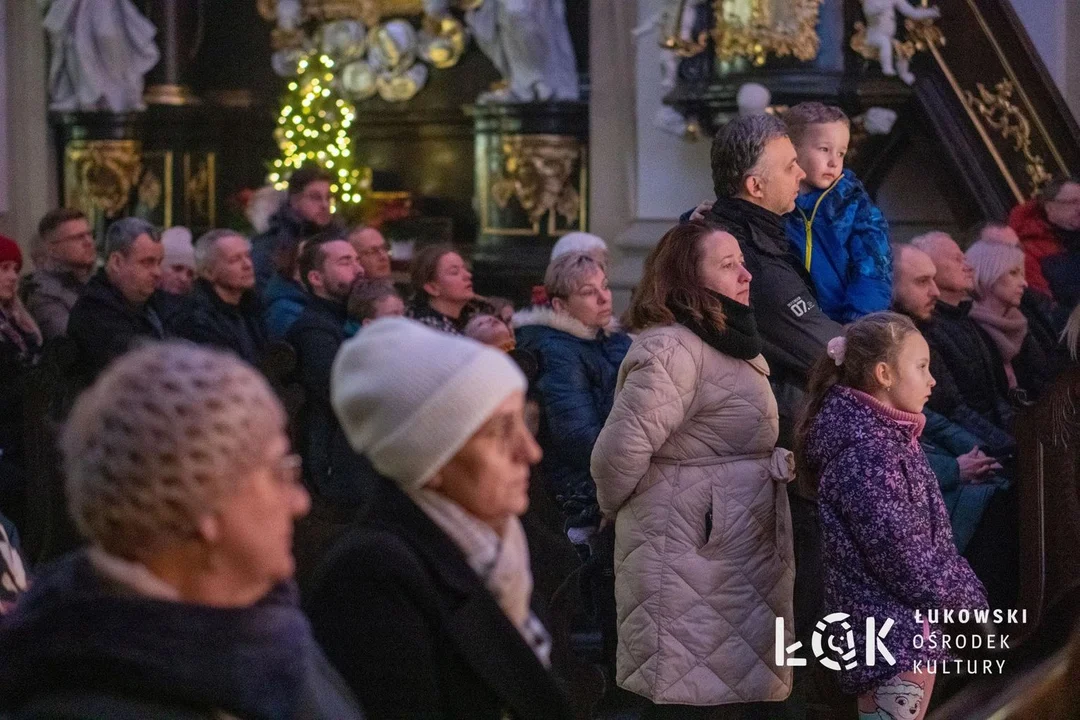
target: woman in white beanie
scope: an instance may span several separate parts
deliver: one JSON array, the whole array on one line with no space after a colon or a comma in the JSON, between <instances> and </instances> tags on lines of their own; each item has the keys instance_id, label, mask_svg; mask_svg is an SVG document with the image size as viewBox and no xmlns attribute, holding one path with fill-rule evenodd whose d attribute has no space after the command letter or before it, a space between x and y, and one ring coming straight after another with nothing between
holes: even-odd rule
<instances>
[{"instance_id":1,"label":"woman in white beanie","mask_svg":"<svg viewBox=\"0 0 1080 720\"><path fill-rule=\"evenodd\" d=\"M161 279L159 283L160 288L169 294L182 296L191 293L194 287L196 263L192 232L187 228L182 226L174 226L163 231L161 237L164 253Z\"/></svg>"},{"instance_id":2,"label":"woman in white beanie","mask_svg":"<svg viewBox=\"0 0 1080 720\"><path fill-rule=\"evenodd\" d=\"M518 517L527 509L530 466L540 460L540 451L523 422L525 378L507 354L399 317L378 319L342 347L332 370L332 402L352 449L367 456L381 477L374 497L348 533L335 546L316 575L306 604L317 638L372 718L444 718L550 720L568 717L570 711L548 672L549 636L530 608L532 582L527 545Z\"/></svg>"},{"instance_id":3,"label":"woman in white beanie","mask_svg":"<svg viewBox=\"0 0 1080 720\"><path fill-rule=\"evenodd\" d=\"M970 246L965 255L975 274L975 298L970 315L993 342L1003 363L1010 390L1023 390L1027 400L1035 400L1051 378L1050 360L1029 331L1028 321L1019 308L1027 285L1025 277L1024 254L1019 247L981 239Z\"/></svg>"},{"instance_id":4,"label":"woman in white beanie","mask_svg":"<svg viewBox=\"0 0 1080 720\"><path fill-rule=\"evenodd\" d=\"M560 238L553 246L549 262L552 263L561 256L570 253L587 253L592 255L603 265L608 265L608 248L606 242L595 234L584 232L571 232Z\"/></svg>"},{"instance_id":5,"label":"woman in white beanie","mask_svg":"<svg viewBox=\"0 0 1080 720\"><path fill-rule=\"evenodd\" d=\"M69 510L90 548L70 554L34 582L0 630L0 715L19 717L123 718L236 717L269 720L362 718L360 712L314 640L296 599L291 549L293 520L307 512L309 499L299 482L297 457L288 454L284 411L263 377L233 355L182 343L157 343L133 351L114 362L75 404L61 439Z\"/></svg>"}]
</instances>

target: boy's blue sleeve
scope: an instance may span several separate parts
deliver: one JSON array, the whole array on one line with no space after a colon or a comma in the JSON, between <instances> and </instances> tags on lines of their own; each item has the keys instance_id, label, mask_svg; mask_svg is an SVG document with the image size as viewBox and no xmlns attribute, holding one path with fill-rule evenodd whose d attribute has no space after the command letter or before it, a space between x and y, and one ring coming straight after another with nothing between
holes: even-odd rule
<instances>
[{"instance_id":1,"label":"boy's blue sleeve","mask_svg":"<svg viewBox=\"0 0 1080 720\"><path fill-rule=\"evenodd\" d=\"M873 203L864 189L860 188L854 202L854 215L851 233L848 239L849 258L847 282L842 321L846 323L870 313L889 309L892 297L892 257L887 222L879 209Z\"/></svg>"}]
</instances>

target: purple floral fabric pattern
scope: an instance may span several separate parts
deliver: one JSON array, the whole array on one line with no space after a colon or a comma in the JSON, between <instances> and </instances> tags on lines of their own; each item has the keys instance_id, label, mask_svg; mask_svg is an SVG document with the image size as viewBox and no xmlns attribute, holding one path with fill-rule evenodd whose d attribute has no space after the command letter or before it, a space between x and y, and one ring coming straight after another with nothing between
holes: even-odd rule
<instances>
[{"instance_id":1,"label":"purple floral fabric pattern","mask_svg":"<svg viewBox=\"0 0 1080 720\"><path fill-rule=\"evenodd\" d=\"M934 475L918 442L919 424L893 418L870 397L838 385L829 390L820 413L813 420L806 442L807 464L819 478L819 508L825 572L825 613L848 612L854 633L857 666L840 672L840 684L845 693L862 694L901 672L912 670L914 661L948 660L949 652L926 644L917 650L911 641L925 629L915 619L915 610L986 608L984 587L955 548L947 512ZM864 665L866 618L874 616L879 630L888 617L895 623L882 643L897 660L894 666L880 659L871 668ZM929 632L941 631L931 624Z\"/></svg>"}]
</instances>

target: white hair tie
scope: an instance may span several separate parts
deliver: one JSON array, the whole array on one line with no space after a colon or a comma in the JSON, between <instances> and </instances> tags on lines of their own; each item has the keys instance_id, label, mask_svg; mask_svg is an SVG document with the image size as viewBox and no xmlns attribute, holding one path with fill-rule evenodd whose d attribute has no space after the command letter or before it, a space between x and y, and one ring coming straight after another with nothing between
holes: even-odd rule
<instances>
[{"instance_id":1,"label":"white hair tie","mask_svg":"<svg viewBox=\"0 0 1080 720\"><path fill-rule=\"evenodd\" d=\"M843 336L838 336L830 340L827 345L827 355L834 361L836 366L839 367L844 363L846 352L846 338Z\"/></svg>"}]
</instances>

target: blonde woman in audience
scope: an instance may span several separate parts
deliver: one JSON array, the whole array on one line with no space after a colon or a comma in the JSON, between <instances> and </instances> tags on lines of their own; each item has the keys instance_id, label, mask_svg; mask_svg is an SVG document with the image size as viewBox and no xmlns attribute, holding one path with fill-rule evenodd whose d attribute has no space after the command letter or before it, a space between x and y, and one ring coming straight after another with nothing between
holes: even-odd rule
<instances>
[{"instance_id":1,"label":"blonde woman in audience","mask_svg":"<svg viewBox=\"0 0 1080 720\"><path fill-rule=\"evenodd\" d=\"M1019 247L996 242L978 241L969 247L965 254L966 259L973 269L975 280L974 302L969 314L993 343L1003 367L1010 391L1023 390L1027 400L1035 400L1052 377L1050 362L1040 345L1029 331L1029 321L1019 309L1028 284L1025 278L1024 253Z\"/></svg>"},{"instance_id":2,"label":"blonde woman in audience","mask_svg":"<svg viewBox=\"0 0 1080 720\"><path fill-rule=\"evenodd\" d=\"M227 716L273 720L358 718L362 716L313 639L291 583L293 521L307 512L310 498L299 483L299 459L290 454L283 409L259 373L231 354L182 343L153 343L120 358L77 400L61 439L69 511L90 545L63 559L36 580L0 629L0 654L16 661L0 663L0 711L20 717L125 717L158 718Z\"/></svg>"},{"instance_id":3,"label":"blonde woman in audience","mask_svg":"<svg viewBox=\"0 0 1080 720\"><path fill-rule=\"evenodd\" d=\"M535 355L539 369L534 389L541 408L542 425L538 439L545 452L544 475L567 520L567 527L575 542L580 543L601 524L595 485L590 473L590 461L593 447L611 408L619 367L630 346L630 338L618 329L613 318L612 298L605 267L595 256L584 252L571 252L558 255L547 268L544 287L550 305L519 312L514 318L520 348Z\"/></svg>"}]
</instances>

